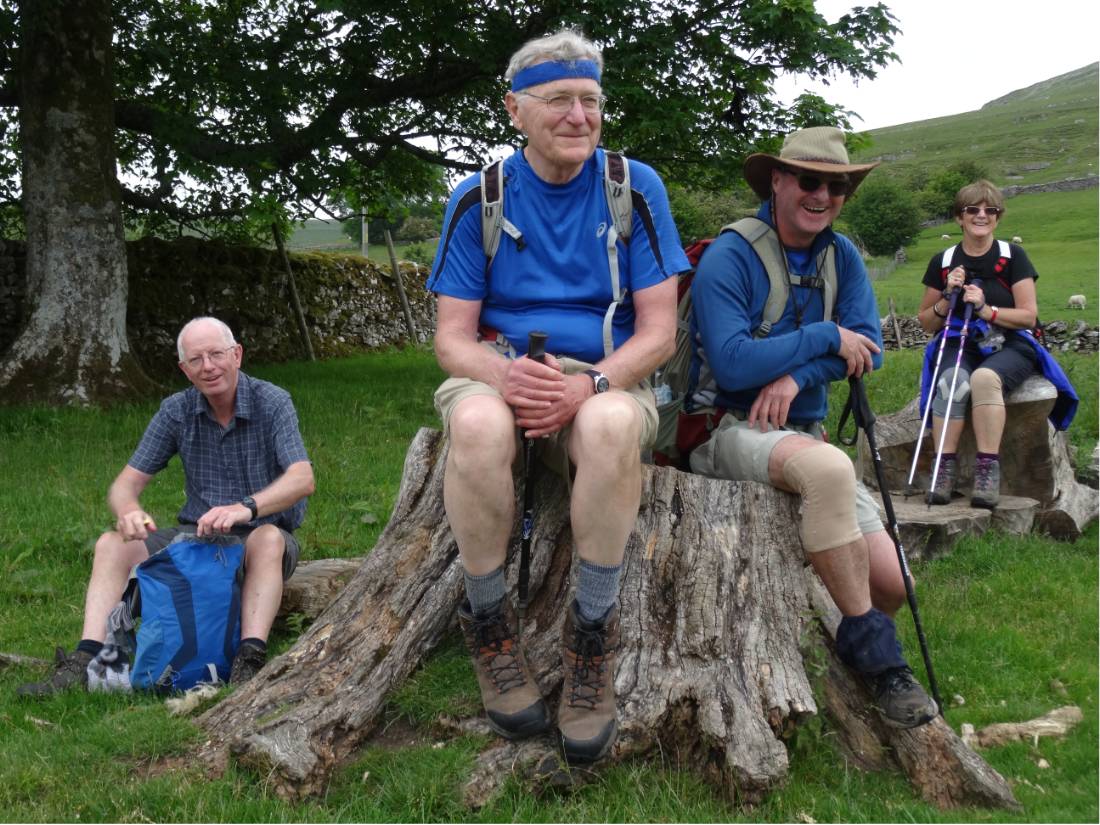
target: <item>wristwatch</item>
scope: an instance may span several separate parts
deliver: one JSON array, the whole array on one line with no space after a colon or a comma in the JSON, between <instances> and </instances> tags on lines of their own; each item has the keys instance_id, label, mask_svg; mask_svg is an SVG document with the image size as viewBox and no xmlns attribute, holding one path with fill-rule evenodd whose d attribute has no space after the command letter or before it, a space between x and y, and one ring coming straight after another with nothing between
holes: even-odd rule
<instances>
[{"instance_id":1,"label":"wristwatch","mask_svg":"<svg viewBox=\"0 0 1100 825\"><path fill-rule=\"evenodd\" d=\"M610 388L610 383L608 378L602 373L594 369L588 369L583 372L592 378L595 394L607 392Z\"/></svg>"},{"instance_id":2,"label":"wristwatch","mask_svg":"<svg viewBox=\"0 0 1100 825\"><path fill-rule=\"evenodd\" d=\"M251 512L252 521L258 517L258 506L253 497L249 496L245 496L240 502L242 505L247 507Z\"/></svg>"}]
</instances>

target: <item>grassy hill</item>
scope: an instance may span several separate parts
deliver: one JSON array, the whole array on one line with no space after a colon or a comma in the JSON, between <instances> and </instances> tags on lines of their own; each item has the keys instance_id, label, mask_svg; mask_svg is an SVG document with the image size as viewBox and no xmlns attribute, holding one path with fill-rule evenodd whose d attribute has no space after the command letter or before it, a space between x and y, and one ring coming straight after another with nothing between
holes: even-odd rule
<instances>
[{"instance_id":1,"label":"grassy hill","mask_svg":"<svg viewBox=\"0 0 1100 825\"><path fill-rule=\"evenodd\" d=\"M1098 127L1100 63L1094 64L1038 83L989 102L976 111L869 131L873 145L855 155L858 161L882 160L885 164L878 174L906 178L919 170L937 170L963 160L975 161L987 168L993 181L999 185L1042 183L1098 175Z\"/></svg>"}]
</instances>

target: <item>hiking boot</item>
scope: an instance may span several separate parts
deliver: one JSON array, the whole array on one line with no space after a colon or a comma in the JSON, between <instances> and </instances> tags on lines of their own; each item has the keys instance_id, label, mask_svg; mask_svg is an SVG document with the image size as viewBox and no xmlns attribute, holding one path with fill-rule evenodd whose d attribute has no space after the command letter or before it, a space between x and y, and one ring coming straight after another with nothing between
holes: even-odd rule
<instances>
[{"instance_id":1,"label":"hiking boot","mask_svg":"<svg viewBox=\"0 0 1100 825\"><path fill-rule=\"evenodd\" d=\"M976 460L974 472L974 483L971 501L971 507L982 508L992 510L996 508L999 500L1000 478L1000 468L998 459L988 459L980 458Z\"/></svg>"},{"instance_id":2,"label":"hiking boot","mask_svg":"<svg viewBox=\"0 0 1100 825\"><path fill-rule=\"evenodd\" d=\"M229 685L240 685L252 679L255 675L266 664L266 651L248 642L242 642L232 662L229 681Z\"/></svg>"},{"instance_id":3,"label":"hiking boot","mask_svg":"<svg viewBox=\"0 0 1100 825\"><path fill-rule=\"evenodd\" d=\"M925 724L933 719L938 713L938 707L915 678L911 669L906 666L888 669L876 675L869 675L865 677L873 692L876 705L886 725L897 728L912 728Z\"/></svg>"},{"instance_id":4,"label":"hiking boot","mask_svg":"<svg viewBox=\"0 0 1100 825\"><path fill-rule=\"evenodd\" d=\"M568 611L563 630L563 662L564 678L558 714L558 724L567 761L574 764L591 763L603 757L614 743L617 733L617 711L614 681L615 662L620 643L619 609L614 605L600 621L590 622L580 616L578 605L575 600Z\"/></svg>"},{"instance_id":5,"label":"hiking boot","mask_svg":"<svg viewBox=\"0 0 1100 825\"><path fill-rule=\"evenodd\" d=\"M932 504L946 504L950 503L957 479L958 469L957 458L949 458L943 457L941 461L935 485L930 494Z\"/></svg>"},{"instance_id":6,"label":"hiking boot","mask_svg":"<svg viewBox=\"0 0 1100 825\"><path fill-rule=\"evenodd\" d=\"M516 630L516 620L508 600L504 598L497 609L477 615L472 614L468 601L464 600L458 611L459 622L467 647L471 653L483 703L490 727L506 739L525 738L542 732L549 727L549 713L527 664Z\"/></svg>"},{"instance_id":7,"label":"hiking boot","mask_svg":"<svg viewBox=\"0 0 1100 825\"><path fill-rule=\"evenodd\" d=\"M77 650L68 655L61 646L55 649L55 670L48 680L42 682L22 684L17 690L17 696L34 697L42 697L54 694L76 686L86 689L88 682L87 667L94 657L89 653Z\"/></svg>"}]
</instances>

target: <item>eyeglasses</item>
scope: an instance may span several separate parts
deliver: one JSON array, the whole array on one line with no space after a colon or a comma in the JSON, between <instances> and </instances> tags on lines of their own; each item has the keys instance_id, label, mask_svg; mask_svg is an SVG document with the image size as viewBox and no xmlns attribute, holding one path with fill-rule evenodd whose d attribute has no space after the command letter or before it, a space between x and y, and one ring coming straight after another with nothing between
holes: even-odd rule
<instances>
[{"instance_id":1,"label":"eyeglasses","mask_svg":"<svg viewBox=\"0 0 1100 825\"><path fill-rule=\"evenodd\" d=\"M781 167L780 171L796 177L799 188L805 192L815 192L823 185L827 186L828 192L831 197L845 196L849 193L850 185L848 178L826 178L806 173L797 172L791 169Z\"/></svg>"},{"instance_id":2,"label":"eyeglasses","mask_svg":"<svg viewBox=\"0 0 1100 825\"><path fill-rule=\"evenodd\" d=\"M607 102L607 96L600 94L593 94L580 96L567 94L562 94L546 97L526 92L517 92L523 95L535 98L544 102L551 111L556 114L565 114L571 111L575 101L579 100L583 111L590 115L597 114L603 111Z\"/></svg>"},{"instance_id":3,"label":"eyeglasses","mask_svg":"<svg viewBox=\"0 0 1100 825\"><path fill-rule=\"evenodd\" d=\"M194 356L185 360L185 362L190 369L195 370L202 368L206 359L208 359L216 366L222 366L236 347L231 348L210 350L206 353Z\"/></svg>"},{"instance_id":4,"label":"eyeglasses","mask_svg":"<svg viewBox=\"0 0 1100 825\"><path fill-rule=\"evenodd\" d=\"M976 216L984 213L989 216L996 218L1003 212L1003 208L987 206L986 207L971 205L963 207L962 211L966 214L972 216Z\"/></svg>"}]
</instances>

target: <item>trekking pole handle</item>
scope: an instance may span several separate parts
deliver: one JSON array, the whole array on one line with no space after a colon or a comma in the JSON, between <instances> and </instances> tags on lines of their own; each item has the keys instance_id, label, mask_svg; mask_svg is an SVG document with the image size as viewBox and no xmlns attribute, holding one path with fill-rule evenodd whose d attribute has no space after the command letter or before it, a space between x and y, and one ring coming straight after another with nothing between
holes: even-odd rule
<instances>
[{"instance_id":1,"label":"trekking pole handle","mask_svg":"<svg viewBox=\"0 0 1100 825\"><path fill-rule=\"evenodd\" d=\"M547 333L539 331L533 331L529 333L527 354L528 358L540 363L544 363L545 350L548 337Z\"/></svg>"}]
</instances>

